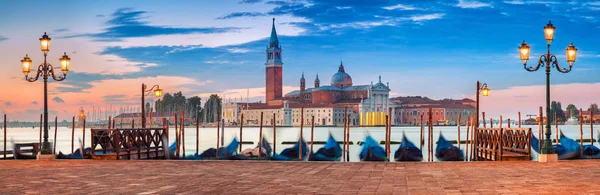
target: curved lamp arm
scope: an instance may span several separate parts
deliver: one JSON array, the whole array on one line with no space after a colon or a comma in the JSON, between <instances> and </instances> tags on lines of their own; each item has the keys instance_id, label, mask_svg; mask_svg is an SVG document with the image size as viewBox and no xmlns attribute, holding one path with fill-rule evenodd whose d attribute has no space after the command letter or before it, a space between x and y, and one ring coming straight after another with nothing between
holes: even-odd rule
<instances>
[{"instance_id":1,"label":"curved lamp arm","mask_svg":"<svg viewBox=\"0 0 600 195\"><path fill-rule=\"evenodd\" d=\"M145 94L147 96L151 94L155 88L158 89L159 89L159 85L154 85L153 87L144 91L144 92L148 92Z\"/></svg>"},{"instance_id":2,"label":"curved lamp arm","mask_svg":"<svg viewBox=\"0 0 600 195\"><path fill-rule=\"evenodd\" d=\"M54 71L55 68L50 64L48 64L50 74L51 74L53 79L56 81L61 81L65 79L66 78L66 74L64 72L62 75L56 76L56 73Z\"/></svg>"},{"instance_id":3,"label":"curved lamp arm","mask_svg":"<svg viewBox=\"0 0 600 195\"><path fill-rule=\"evenodd\" d=\"M545 55L541 55L535 68L534 68L531 66L527 67L527 66L528 65L524 64L525 71L526 70L530 72L533 72L538 70L541 66L542 65L543 65L546 60L546 56Z\"/></svg>"},{"instance_id":4,"label":"curved lamp arm","mask_svg":"<svg viewBox=\"0 0 600 195\"><path fill-rule=\"evenodd\" d=\"M38 66L38 69L36 75L32 77L27 77L29 76L25 75L25 80L29 82L33 82L37 81L40 76L41 76L44 71L43 66L43 64L42 64Z\"/></svg>"},{"instance_id":5,"label":"curved lamp arm","mask_svg":"<svg viewBox=\"0 0 600 195\"><path fill-rule=\"evenodd\" d=\"M568 73L572 70L572 66L569 66L568 70L567 68L560 68L560 66L559 66L557 57L554 55L552 55L551 58L552 64L559 72L564 73Z\"/></svg>"}]
</instances>

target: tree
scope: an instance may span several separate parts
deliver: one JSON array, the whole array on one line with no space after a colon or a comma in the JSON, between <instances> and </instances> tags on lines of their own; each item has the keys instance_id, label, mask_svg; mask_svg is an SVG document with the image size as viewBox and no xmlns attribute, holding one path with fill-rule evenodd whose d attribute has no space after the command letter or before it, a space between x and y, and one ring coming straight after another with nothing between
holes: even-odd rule
<instances>
[{"instance_id":1,"label":"tree","mask_svg":"<svg viewBox=\"0 0 600 195\"><path fill-rule=\"evenodd\" d=\"M221 114L222 103L222 99L216 94L212 94L209 98L205 103L204 105L204 109L202 109L202 121L205 122L211 123L212 122L216 122Z\"/></svg>"},{"instance_id":2,"label":"tree","mask_svg":"<svg viewBox=\"0 0 600 195\"><path fill-rule=\"evenodd\" d=\"M563 110L560 102L552 101L550 109L551 109L550 116L548 116L548 119L553 122L554 120L554 114L556 114L558 123L559 122L563 122L566 121L566 117Z\"/></svg>"},{"instance_id":3,"label":"tree","mask_svg":"<svg viewBox=\"0 0 600 195\"><path fill-rule=\"evenodd\" d=\"M579 116L579 111L575 105L571 104L569 104L566 109L566 110L569 114L569 117L574 117L578 118Z\"/></svg>"},{"instance_id":4,"label":"tree","mask_svg":"<svg viewBox=\"0 0 600 195\"><path fill-rule=\"evenodd\" d=\"M588 109L588 111L591 111L592 113L592 114L596 115L600 114L600 110L597 104L595 103L593 103L593 105L592 103Z\"/></svg>"},{"instance_id":5,"label":"tree","mask_svg":"<svg viewBox=\"0 0 600 195\"><path fill-rule=\"evenodd\" d=\"M199 117L199 114L198 114L201 110L201 98L197 96L195 96L187 99L187 104L189 109L190 115L193 118Z\"/></svg>"}]
</instances>

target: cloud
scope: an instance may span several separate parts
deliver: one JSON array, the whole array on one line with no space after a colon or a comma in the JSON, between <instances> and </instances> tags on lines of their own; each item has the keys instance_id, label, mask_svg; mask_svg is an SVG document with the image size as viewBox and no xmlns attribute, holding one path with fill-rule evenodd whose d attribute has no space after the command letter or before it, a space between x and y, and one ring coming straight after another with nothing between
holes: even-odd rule
<instances>
[{"instance_id":1,"label":"cloud","mask_svg":"<svg viewBox=\"0 0 600 195\"><path fill-rule=\"evenodd\" d=\"M516 5L533 4L542 4L548 6L555 4L561 4L561 2L549 1L528 1L516 0L513 0L509 1L503 1L504 3L509 4Z\"/></svg>"},{"instance_id":2,"label":"cloud","mask_svg":"<svg viewBox=\"0 0 600 195\"><path fill-rule=\"evenodd\" d=\"M125 102L130 102L134 99L132 98L128 98L128 96L124 94L118 94L114 95L108 95L102 96L102 98L105 103L112 104L121 104Z\"/></svg>"},{"instance_id":3,"label":"cloud","mask_svg":"<svg viewBox=\"0 0 600 195\"><path fill-rule=\"evenodd\" d=\"M54 32L66 32L70 30L67 28L58 28L60 29L55 29Z\"/></svg>"},{"instance_id":4,"label":"cloud","mask_svg":"<svg viewBox=\"0 0 600 195\"><path fill-rule=\"evenodd\" d=\"M0 41L4 41L8 39L8 38L1 36L0 37Z\"/></svg>"},{"instance_id":5,"label":"cloud","mask_svg":"<svg viewBox=\"0 0 600 195\"><path fill-rule=\"evenodd\" d=\"M6 101L5 103L4 101L4 105L7 107L9 107L13 105L14 104L10 101Z\"/></svg>"},{"instance_id":6,"label":"cloud","mask_svg":"<svg viewBox=\"0 0 600 195\"><path fill-rule=\"evenodd\" d=\"M247 53L251 51L252 50L241 48L229 48L226 50L232 53Z\"/></svg>"},{"instance_id":7,"label":"cloud","mask_svg":"<svg viewBox=\"0 0 600 195\"><path fill-rule=\"evenodd\" d=\"M61 98L57 96L53 97L55 98L52 98L53 101L59 103L65 103L65 101Z\"/></svg>"},{"instance_id":8,"label":"cloud","mask_svg":"<svg viewBox=\"0 0 600 195\"><path fill-rule=\"evenodd\" d=\"M34 101L30 104L37 105L38 105L38 102L36 101Z\"/></svg>"},{"instance_id":9,"label":"cloud","mask_svg":"<svg viewBox=\"0 0 600 195\"><path fill-rule=\"evenodd\" d=\"M243 0L239 2L240 4L243 3L252 4L261 2L263 0Z\"/></svg>"},{"instance_id":10,"label":"cloud","mask_svg":"<svg viewBox=\"0 0 600 195\"><path fill-rule=\"evenodd\" d=\"M226 64L230 63L229 61L225 60L206 60L208 61L204 61L204 63L211 64Z\"/></svg>"},{"instance_id":11,"label":"cloud","mask_svg":"<svg viewBox=\"0 0 600 195\"><path fill-rule=\"evenodd\" d=\"M217 19L229 19L241 17L252 17L265 16L268 14L257 12L235 12L227 15L216 18Z\"/></svg>"},{"instance_id":12,"label":"cloud","mask_svg":"<svg viewBox=\"0 0 600 195\"><path fill-rule=\"evenodd\" d=\"M164 35L187 34L206 34L230 32L238 31L241 28L233 27L213 27L191 28L149 25L147 21L141 20L148 17L144 16L149 12L143 11L136 11L131 8L122 8L117 10L111 15L111 19L106 22L107 27L103 29L103 32L98 33L84 34L68 36L65 38L82 37L91 37L96 38L96 41L105 41L109 42L116 41L121 41L122 38L145 37Z\"/></svg>"},{"instance_id":13,"label":"cloud","mask_svg":"<svg viewBox=\"0 0 600 195\"><path fill-rule=\"evenodd\" d=\"M438 13L436 14L431 14L419 15L415 15L410 17L411 20L416 22L421 21L431 20L438 19L442 18L445 14L442 14Z\"/></svg>"},{"instance_id":14,"label":"cloud","mask_svg":"<svg viewBox=\"0 0 600 195\"><path fill-rule=\"evenodd\" d=\"M390 10L397 10L395 9L404 10L416 10L418 9L412 6L405 5L399 4L396 5L383 7L382 7L383 9Z\"/></svg>"},{"instance_id":15,"label":"cloud","mask_svg":"<svg viewBox=\"0 0 600 195\"><path fill-rule=\"evenodd\" d=\"M461 8L470 9L480 8L484 7L488 7L493 8L493 6L489 3L485 3L473 0L458 0L458 4L456 6Z\"/></svg>"}]
</instances>

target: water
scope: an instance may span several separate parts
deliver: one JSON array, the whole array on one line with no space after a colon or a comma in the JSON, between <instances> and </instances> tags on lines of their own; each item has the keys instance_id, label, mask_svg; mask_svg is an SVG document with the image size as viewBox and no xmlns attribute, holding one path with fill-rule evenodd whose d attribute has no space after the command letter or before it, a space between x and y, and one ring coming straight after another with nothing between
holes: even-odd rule
<instances>
[{"instance_id":1,"label":"water","mask_svg":"<svg viewBox=\"0 0 600 195\"><path fill-rule=\"evenodd\" d=\"M354 162L359 161L358 154L361 148L356 143L363 140L368 133L378 141L385 140L385 127L351 127L350 132L350 141L355 143L349 147L350 161ZM17 143L38 142L39 138L39 128L7 128L7 144L8 150L12 150L10 142L11 139ZM299 138L300 127L277 127L277 143L276 148L279 153L285 148L293 146L280 144L285 141L295 141ZM217 131L216 127L199 128L199 153L211 147L216 147ZM419 127L410 126L412 127L392 127L391 141L401 141L403 131L407 138L418 146L420 130ZM71 152L71 128L63 127L59 127L57 133L56 154L59 150L66 154ZM326 141L330 132L338 142L343 140L343 127L315 127L314 141ZM259 127L244 127L243 132L243 141L253 141L255 144L244 144L242 148L243 149L256 147L259 139ZM185 128L185 151L186 155L193 154L196 152L196 128ZM437 140L441 132L447 140L456 140L457 136L457 126L440 126L434 128L434 140ZM560 125L559 128L568 137L575 139L580 139L579 125ZM233 127L225 129L224 137L226 146L234 136L239 138L239 127ZM263 134L272 145L273 131L272 127L263 127ZM75 133L75 149L79 146L78 139L82 138L83 132L81 128L76 128ZM590 125L583 125L583 139L590 139ZM310 141L310 127L303 129L303 136L306 141ZM90 132L88 127L86 134L85 141L86 147L90 147ZM466 126L461 126L461 140L466 140ZM524 126L532 128L533 135L538 135L538 125ZM52 142L54 138L54 127L49 132L49 140ZM169 133L171 138L170 143L172 143L175 133L174 128L171 128ZM398 144L391 144L392 156L399 146ZM315 152L323 145L315 143L314 148ZM424 156L426 161L427 143L423 147ZM552 138L555 138L555 127L552 125ZM532 151L532 158L537 158L536 152ZM0 151L4 145L0 139ZM426 139L426 127L424 127L424 135ZM461 144L461 149L465 150L465 145ZM2 137L4 131L0 131ZM597 136L595 131L593 136Z\"/></svg>"}]
</instances>

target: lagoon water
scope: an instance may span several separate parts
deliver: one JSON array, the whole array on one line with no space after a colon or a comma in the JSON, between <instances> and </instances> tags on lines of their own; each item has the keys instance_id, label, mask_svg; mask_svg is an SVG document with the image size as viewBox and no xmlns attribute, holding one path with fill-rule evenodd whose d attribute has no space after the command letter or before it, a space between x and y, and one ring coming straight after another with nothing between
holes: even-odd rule
<instances>
[{"instance_id":1,"label":"lagoon water","mask_svg":"<svg viewBox=\"0 0 600 195\"><path fill-rule=\"evenodd\" d=\"M385 127L350 127L350 141L355 143L349 147L350 161L354 162L359 161L358 154L361 148L356 143L363 140L368 133L378 141L385 140ZM12 150L11 140L17 143L37 142L39 139L39 127L35 128L7 128L7 150ZM300 132L300 127L278 127L276 130L277 139L276 152L280 152L285 148L293 146L281 143L285 141L289 142L298 140ZM401 141L403 134L407 136L407 138L418 146L420 130L418 126L412 126L408 127L392 127L391 141ZM217 131L217 127L199 128L199 153L211 147L216 147ZM71 149L71 128L63 127L58 127L56 150L65 153L70 153ZM330 133L339 141L343 141L343 127L315 127L314 141L326 141ZM251 141L255 144L244 144L242 149L253 148L257 145L259 138L259 127L243 127L243 141ZM185 128L185 155L196 153L196 128ZM456 140L457 136L457 126L436 126L433 134L436 142L441 132L447 140ZM579 125L560 125L559 128L568 137L575 139L579 139L580 135ZM230 128L225 128L224 138L226 146L234 137L239 137L239 127L232 127ZM272 144L273 136L273 131L272 127L263 127L263 134L268 141ZM81 128L75 128L75 147L78 148L78 140L82 139L83 132ZM583 125L583 139L590 139L590 125ZM310 141L310 127L303 127L303 136L306 141ZM90 147L90 131L86 128L85 147ZM461 140L466 140L466 126L461 126ZM534 135L538 135L538 125L524 126L532 129ZM49 129L49 140L53 143L54 133L54 128ZM391 144L392 156L399 146L398 144ZM171 136L170 144L173 142L174 128L171 128L169 133ZM426 160L427 143L423 147L425 162ZM313 150L317 150L323 145L315 144ZM555 138L555 127L552 125L552 137ZM536 153L532 151L532 155L535 161L537 157ZM2 150L3 143L0 138L0 150ZM462 143L461 148L464 152L465 145ZM1 139L4 131L0 131ZM424 132L426 135L426 127L424 127ZM593 137L597 135L595 130ZM597 125L593 128L600 128Z\"/></svg>"}]
</instances>

